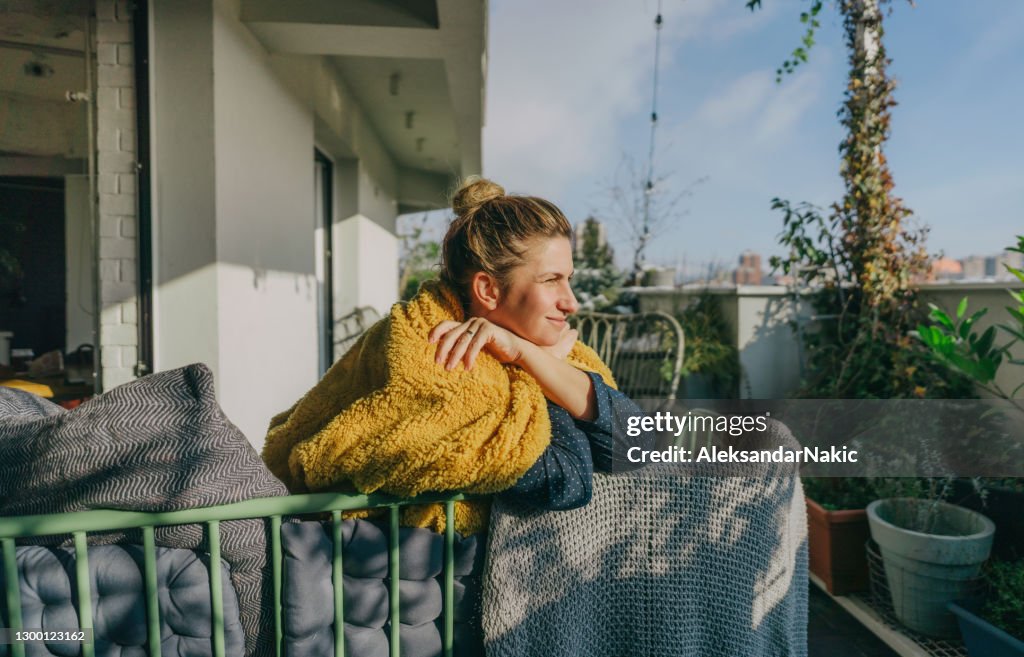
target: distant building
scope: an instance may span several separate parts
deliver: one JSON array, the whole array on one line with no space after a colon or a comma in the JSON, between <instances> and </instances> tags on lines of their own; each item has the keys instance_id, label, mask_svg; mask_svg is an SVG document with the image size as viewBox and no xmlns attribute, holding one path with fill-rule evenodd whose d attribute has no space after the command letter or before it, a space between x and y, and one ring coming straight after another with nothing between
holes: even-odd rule
<instances>
[{"instance_id":1,"label":"distant building","mask_svg":"<svg viewBox=\"0 0 1024 657\"><path fill-rule=\"evenodd\" d=\"M1006 265L1016 268L1024 267L1024 254L1009 251L1005 251L997 255L984 256L972 255L960 261L963 267L963 278L969 280L1008 280L1016 278L1006 269Z\"/></svg>"},{"instance_id":2,"label":"distant building","mask_svg":"<svg viewBox=\"0 0 1024 657\"><path fill-rule=\"evenodd\" d=\"M1019 269L1024 268L1024 254L1010 251L1006 251L1001 254L992 258L993 262L993 276L998 280L1004 280L1017 279L1014 275L1006 269L1007 266Z\"/></svg>"},{"instance_id":3,"label":"distant building","mask_svg":"<svg viewBox=\"0 0 1024 657\"><path fill-rule=\"evenodd\" d=\"M976 280L985 278L991 276L990 269L990 265L994 270L994 262L990 263L988 257L972 255L965 258L960 261L962 266L962 278L970 280Z\"/></svg>"},{"instance_id":4,"label":"distant building","mask_svg":"<svg viewBox=\"0 0 1024 657\"><path fill-rule=\"evenodd\" d=\"M733 271L733 282L737 285L762 285L763 275L761 268L761 256L753 251L747 250L742 253L739 258L739 266Z\"/></svg>"},{"instance_id":5,"label":"distant building","mask_svg":"<svg viewBox=\"0 0 1024 657\"><path fill-rule=\"evenodd\" d=\"M933 261L927 280L956 280L964 277L964 268L960 261L943 257Z\"/></svg>"}]
</instances>

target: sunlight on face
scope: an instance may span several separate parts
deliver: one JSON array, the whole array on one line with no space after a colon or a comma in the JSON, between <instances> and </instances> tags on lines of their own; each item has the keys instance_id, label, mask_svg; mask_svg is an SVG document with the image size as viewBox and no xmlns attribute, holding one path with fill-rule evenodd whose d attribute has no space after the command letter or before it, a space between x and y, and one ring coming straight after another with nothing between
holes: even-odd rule
<instances>
[{"instance_id":1,"label":"sunlight on face","mask_svg":"<svg viewBox=\"0 0 1024 657\"><path fill-rule=\"evenodd\" d=\"M497 308L486 315L487 319L540 346L548 346L556 344L566 326L566 317L578 311L579 305L570 286L570 280L574 272L570 240L564 237L537 238L531 242L524 257L526 261L513 271L508 289L499 301Z\"/></svg>"}]
</instances>

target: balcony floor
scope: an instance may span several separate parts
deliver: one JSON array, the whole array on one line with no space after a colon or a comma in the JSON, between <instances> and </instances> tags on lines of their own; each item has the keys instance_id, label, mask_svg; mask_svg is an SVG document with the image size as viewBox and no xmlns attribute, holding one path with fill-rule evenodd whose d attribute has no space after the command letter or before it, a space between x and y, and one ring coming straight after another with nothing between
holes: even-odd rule
<instances>
[{"instance_id":1,"label":"balcony floor","mask_svg":"<svg viewBox=\"0 0 1024 657\"><path fill-rule=\"evenodd\" d=\"M900 657L896 653L857 620L831 599L814 584L810 584L808 642L808 657Z\"/></svg>"}]
</instances>

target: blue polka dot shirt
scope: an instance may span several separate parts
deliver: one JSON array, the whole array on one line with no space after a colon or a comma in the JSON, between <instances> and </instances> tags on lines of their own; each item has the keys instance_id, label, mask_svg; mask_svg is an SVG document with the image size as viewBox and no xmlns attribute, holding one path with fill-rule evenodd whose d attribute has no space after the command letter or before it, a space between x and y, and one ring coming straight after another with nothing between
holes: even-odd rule
<instances>
[{"instance_id":1,"label":"blue polka dot shirt","mask_svg":"<svg viewBox=\"0 0 1024 657\"><path fill-rule=\"evenodd\" d=\"M538 508L555 510L582 507L590 501L592 492L592 476L595 468L610 473L614 462L616 471L622 470L622 459L614 456L624 454L623 445L616 445L625 439L627 417L643 413L637 405L624 394L606 385L598 374L588 373L593 383L596 395L597 411L595 418L590 421L576 420L564 409L548 400L548 405L552 434L551 443L536 462L515 485L500 494ZM650 437L642 436L640 442L646 442ZM630 444L635 444L637 439L629 439Z\"/></svg>"}]
</instances>

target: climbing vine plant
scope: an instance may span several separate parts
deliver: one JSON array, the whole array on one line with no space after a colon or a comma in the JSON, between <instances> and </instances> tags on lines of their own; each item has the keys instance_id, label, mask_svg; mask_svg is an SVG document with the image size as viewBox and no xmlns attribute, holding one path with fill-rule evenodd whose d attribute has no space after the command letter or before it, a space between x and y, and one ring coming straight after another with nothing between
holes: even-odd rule
<instances>
[{"instance_id":1,"label":"climbing vine plant","mask_svg":"<svg viewBox=\"0 0 1024 657\"><path fill-rule=\"evenodd\" d=\"M882 7L886 0L837 0L836 7L842 17L849 64L849 77L839 118L847 133L840 145L840 173L844 183L844 196L825 213L815 206L774 199L772 207L784 213L784 228L779 242L790 251L785 258L772 257L773 267L812 287L811 302L822 321L819 330L807 336L808 372L802 395L818 397L865 398L962 396L969 394L969 383L936 365L908 334L921 318L915 281L926 275L931 262L924 245L927 229L910 226L911 211L894 193L894 180L883 151L890 132L895 83L887 74L888 60L883 43ZM818 27L822 1L813 0L800 19L808 27L800 45L777 71L779 79L806 61ZM748 8L758 9L761 0L747 0Z\"/></svg>"}]
</instances>

